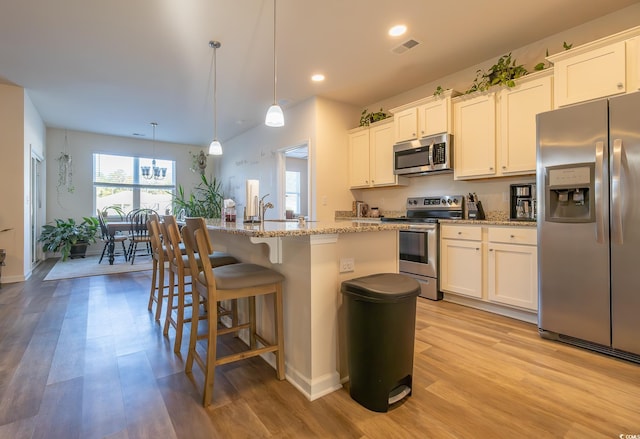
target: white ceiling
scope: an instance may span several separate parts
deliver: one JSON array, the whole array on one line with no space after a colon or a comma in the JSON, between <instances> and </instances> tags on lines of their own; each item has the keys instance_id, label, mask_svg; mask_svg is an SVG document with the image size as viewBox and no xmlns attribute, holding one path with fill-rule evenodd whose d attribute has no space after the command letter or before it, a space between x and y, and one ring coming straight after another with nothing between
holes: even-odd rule
<instances>
[{"instance_id":1,"label":"white ceiling","mask_svg":"<svg viewBox=\"0 0 640 439\"><path fill-rule=\"evenodd\" d=\"M273 0L0 0L0 81L25 87L47 126L122 136L139 133L151 138L151 121L157 122L156 139L164 141L208 146L213 134L210 39L223 43L218 52L218 137L224 141L262 122L273 97ZM546 0L507 2L468 0L439 1L431 0L278 0L277 8L278 97L285 110L315 94L362 107L398 94L632 4L638 0ZM390 50L411 36L422 44L400 56ZM410 29L404 37L394 39L385 34L390 26L402 22ZM323 84L312 84L309 76L319 71L328 77Z\"/></svg>"}]
</instances>

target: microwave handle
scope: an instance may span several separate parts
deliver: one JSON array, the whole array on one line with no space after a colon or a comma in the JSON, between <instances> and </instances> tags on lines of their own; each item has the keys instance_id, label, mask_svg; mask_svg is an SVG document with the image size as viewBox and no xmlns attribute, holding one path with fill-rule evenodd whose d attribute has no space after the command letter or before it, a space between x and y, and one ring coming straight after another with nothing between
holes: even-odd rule
<instances>
[{"instance_id":1,"label":"microwave handle","mask_svg":"<svg viewBox=\"0 0 640 439\"><path fill-rule=\"evenodd\" d=\"M429 146L429 151L428 155L429 159L429 164L428 164L431 169L433 169L434 165L434 156L435 152L434 143L432 142Z\"/></svg>"}]
</instances>

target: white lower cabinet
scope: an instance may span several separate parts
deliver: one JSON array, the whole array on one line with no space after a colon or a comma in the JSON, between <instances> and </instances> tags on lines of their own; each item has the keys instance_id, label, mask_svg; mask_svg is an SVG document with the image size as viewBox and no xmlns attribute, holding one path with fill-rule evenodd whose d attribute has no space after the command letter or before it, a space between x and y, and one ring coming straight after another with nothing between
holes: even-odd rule
<instances>
[{"instance_id":1,"label":"white lower cabinet","mask_svg":"<svg viewBox=\"0 0 640 439\"><path fill-rule=\"evenodd\" d=\"M441 231L440 285L442 291L472 297L493 303L511 306L533 311L538 310L538 298L536 230L534 227L501 227L458 225L442 224Z\"/></svg>"},{"instance_id":2,"label":"white lower cabinet","mask_svg":"<svg viewBox=\"0 0 640 439\"><path fill-rule=\"evenodd\" d=\"M482 231L480 227L472 226L454 226L442 225L441 230L440 255L440 280L441 290L457 293L476 298L483 298L483 272Z\"/></svg>"},{"instance_id":3,"label":"white lower cabinet","mask_svg":"<svg viewBox=\"0 0 640 439\"><path fill-rule=\"evenodd\" d=\"M487 253L488 257L487 274L488 297L489 301L537 311L538 307L537 247L537 232L535 228L499 227L487 227Z\"/></svg>"}]
</instances>

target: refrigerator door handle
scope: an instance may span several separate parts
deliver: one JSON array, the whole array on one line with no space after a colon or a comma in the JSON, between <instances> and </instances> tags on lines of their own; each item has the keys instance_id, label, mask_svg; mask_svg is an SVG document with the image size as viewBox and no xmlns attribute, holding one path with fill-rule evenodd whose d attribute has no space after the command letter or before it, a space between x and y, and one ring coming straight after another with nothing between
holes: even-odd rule
<instances>
[{"instance_id":1,"label":"refrigerator door handle","mask_svg":"<svg viewBox=\"0 0 640 439\"><path fill-rule=\"evenodd\" d=\"M596 143L595 160L595 202L596 224L596 242L600 244L604 243L604 225L605 227L603 212L603 205L602 205L604 198L603 193L604 189L603 182L604 144L603 140Z\"/></svg>"},{"instance_id":2,"label":"refrigerator door handle","mask_svg":"<svg viewBox=\"0 0 640 439\"><path fill-rule=\"evenodd\" d=\"M623 148L622 139L615 139L613 143L613 152L612 175L611 179L612 185L612 226L612 239L614 243L621 245L623 244L622 210L621 187L621 173L622 151Z\"/></svg>"}]
</instances>

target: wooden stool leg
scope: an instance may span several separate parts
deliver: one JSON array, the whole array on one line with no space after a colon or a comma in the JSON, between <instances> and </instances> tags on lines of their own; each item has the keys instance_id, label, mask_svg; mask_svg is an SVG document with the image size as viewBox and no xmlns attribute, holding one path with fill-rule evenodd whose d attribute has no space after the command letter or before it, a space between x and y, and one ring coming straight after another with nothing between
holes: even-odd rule
<instances>
[{"instance_id":1,"label":"wooden stool leg","mask_svg":"<svg viewBox=\"0 0 640 439\"><path fill-rule=\"evenodd\" d=\"M249 320L250 326L249 331L250 349L256 349L256 315L255 296L248 297L249 311Z\"/></svg>"},{"instance_id":2,"label":"wooden stool leg","mask_svg":"<svg viewBox=\"0 0 640 439\"><path fill-rule=\"evenodd\" d=\"M210 405L213 396L215 376L217 339L217 320L212 318L207 318L207 331L208 335L205 373L203 400L203 406L207 406Z\"/></svg>"},{"instance_id":3,"label":"wooden stool leg","mask_svg":"<svg viewBox=\"0 0 640 439\"><path fill-rule=\"evenodd\" d=\"M170 269L169 276L169 288L167 305L167 309L165 315L165 321L163 331L164 336L168 337L168 333L170 324L171 324L172 314L174 307L174 301L175 275L174 271Z\"/></svg>"},{"instance_id":4,"label":"wooden stool leg","mask_svg":"<svg viewBox=\"0 0 640 439\"><path fill-rule=\"evenodd\" d=\"M176 328L176 332L174 344L174 353L180 353L183 333L184 321L185 290L184 280L178 279L178 302L177 307ZM193 303L192 308L192 319L194 314L198 314L198 307L196 303Z\"/></svg>"},{"instance_id":5,"label":"wooden stool leg","mask_svg":"<svg viewBox=\"0 0 640 439\"><path fill-rule=\"evenodd\" d=\"M155 317L155 320L159 322L160 321L163 304L164 298L164 293L165 289L164 280L165 269L164 264L158 264L158 277L157 300L157 305Z\"/></svg>"},{"instance_id":6,"label":"wooden stool leg","mask_svg":"<svg viewBox=\"0 0 640 439\"><path fill-rule=\"evenodd\" d=\"M276 337L278 348L276 355L277 378L281 380L285 379L285 369L284 346L284 327L283 320L284 316L283 311L283 303L282 284L277 284L274 300L274 313L276 329Z\"/></svg>"},{"instance_id":7,"label":"wooden stool leg","mask_svg":"<svg viewBox=\"0 0 640 439\"><path fill-rule=\"evenodd\" d=\"M158 264L156 259L153 259L152 270L152 275L150 292L149 296L148 309L150 311L152 310L152 306L154 299L154 295L156 290L157 272Z\"/></svg>"},{"instance_id":8,"label":"wooden stool leg","mask_svg":"<svg viewBox=\"0 0 640 439\"><path fill-rule=\"evenodd\" d=\"M189 343L186 362L185 363L185 372L190 375L192 371L193 364L196 348L198 330L199 318L199 313L192 313L191 326ZM194 290L192 295L194 302L200 300L198 293Z\"/></svg>"}]
</instances>

